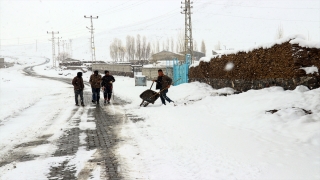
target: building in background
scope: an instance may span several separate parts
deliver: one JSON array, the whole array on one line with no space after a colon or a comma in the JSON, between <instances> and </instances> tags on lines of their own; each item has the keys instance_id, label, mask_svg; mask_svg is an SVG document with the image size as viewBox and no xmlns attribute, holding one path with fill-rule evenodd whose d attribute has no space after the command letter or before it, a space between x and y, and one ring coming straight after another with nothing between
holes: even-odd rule
<instances>
[{"instance_id":1,"label":"building in background","mask_svg":"<svg viewBox=\"0 0 320 180\"><path fill-rule=\"evenodd\" d=\"M164 51L166 50L162 51L158 53L152 55L150 59L151 62L156 63L157 61L166 60L172 60L176 58L180 61L183 61L185 58L184 54L169 52L171 51Z\"/></svg>"},{"instance_id":2,"label":"building in background","mask_svg":"<svg viewBox=\"0 0 320 180\"><path fill-rule=\"evenodd\" d=\"M196 51L193 51L193 59L194 61L198 61L201 59L199 58L205 57L205 53ZM184 55L185 53L186 52L181 52L179 53Z\"/></svg>"}]
</instances>

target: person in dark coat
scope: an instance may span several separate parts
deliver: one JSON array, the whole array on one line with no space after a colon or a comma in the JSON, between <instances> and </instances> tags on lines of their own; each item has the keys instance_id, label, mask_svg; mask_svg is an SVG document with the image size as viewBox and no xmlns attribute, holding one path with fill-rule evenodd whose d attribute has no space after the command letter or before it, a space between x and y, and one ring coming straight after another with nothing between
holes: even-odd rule
<instances>
[{"instance_id":1,"label":"person in dark coat","mask_svg":"<svg viewBox=\"0 0 320 180\"><path fill-rule=\"evenodd\" d=\"M102 77L102 81L101 85L103 89L104 93L104 102L106 105L106 102L110 103L111 95L112 97L113 83L115 82L115 78L111 75L110 76L109 71L106 70L105 72L105 76Z\"/></svg>"},{"instance_id":2,"label":"person in dark coat","mask_svg":"<svg viewBox=\"0 0 320 180\"><path fill-rule=\"evenodd\" d=\"M99 104L100 95L101 81L101 76L98 71L99 70L95 70L94 72L95 73L91 75L90 78L89 82L90 82L92 90L92 102L95 103Z\"/></svg>"},{"instance_id":3,"label":"person in dark coat","mask_svg":"<svg viewBox=\"0 0 320 180\"><path fill-rule=\"evenodd\" d=\"M79 106L78 101L78 97L80 94L80 97L81 105L84 106L83 97L83 93L84 85L82 76L82 72L78 72L76 78L75 76L73 80L72 81L72 85L74 86L75 100L76 106Z\"/></svg>"},{"instance_id":4,"label":"person in dark coat","mask_svg":"<svg viewBox=\"0 0 320 180\"><path fill-rule=\"evenodd\" d=\"M170 87L172 83L172 79L163 73L162 69L159 69L158 72L158 76L157 80L152 80L157 83L156 85L156 89L160 89L161 93L160 92L160 97L163 105L166 105L166 101L170 102L169 103L173 102L174 103L169 97L167 97L168 90Z\"/></svg>"}]
</instances>

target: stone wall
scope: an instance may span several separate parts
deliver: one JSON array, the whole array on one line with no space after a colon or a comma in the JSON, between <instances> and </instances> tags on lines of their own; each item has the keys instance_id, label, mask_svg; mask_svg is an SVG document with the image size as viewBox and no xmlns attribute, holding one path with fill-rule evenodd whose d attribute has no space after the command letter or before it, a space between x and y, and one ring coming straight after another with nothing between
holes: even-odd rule
<instances>
[{"instance_id":1,"label":"stone wall","mask_svg":"<svg viewBox=\"0 0 320 180\"><path fill-rule=\"evenodd\" d=\"M104 74L104 71L107 70L109 71L111 75L125 76L134 77L134 74L132 68L130 64L108 64L103 63L99 64L93 64L92 67L93 70L97 70L100 72L98 73Z\"/></svg>"},{"instance_id":2,"label":"stone wall","mask_svg":"<svg viewBox=\"0 0 320 180\"><path fill-rule=\"evenodd\" d=\"M133 78L134 77L134 73L132 72L128 72L114 71L110 71L108 72L112 75L123 76L127 76ZM102 74L104 74L104 71L98 71Z\"/></svg>"},{"instance_id":3,"label":"stone wall","mask_svg":"<svg viewBox=\"0 0 320 180\"><path fill-rule=\"evenodd\" d=\"M265 49L261 48L253 50L249 52L239 52L236 54L223 55L212 58L210 62L200 62L199 66L190 68L189 75L189 81L198 81L208 83L214 88L231 87L238 91L246 91L250 89L259 89L272 86L281 86L285 89L293 89L299 85L304 85L312 89L320 87L320 78L319 73L306 74L305 70L299 68L305 67L316 66L320 71L320 49L301 47L296 44L290 44L289 41L281 44L277 44L269 48ZM234 66L232 70L226 72L225 68L228 63L232 63Z\"/></svg>"},{"instance_id":4,"label":"stone wall","mask_svg":"<svg viewBox=\"0 0 320 180\"><path fill-rule=\"evenodd\" d=\"M129 64L113 64L99 63L95 63L97 64L92 64L92 69L94 70L98 70L104 72L105 70L116 72L126 72L128 73L133 71L131 65Z\"/></svg>"}]
</instances>

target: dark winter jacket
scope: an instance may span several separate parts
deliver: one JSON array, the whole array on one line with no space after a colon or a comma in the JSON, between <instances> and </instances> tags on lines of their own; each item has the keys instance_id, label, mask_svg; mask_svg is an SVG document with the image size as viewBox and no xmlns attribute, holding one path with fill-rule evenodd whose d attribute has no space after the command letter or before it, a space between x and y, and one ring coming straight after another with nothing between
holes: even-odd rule
<instances>
[{"instance_id":1,"label":"dark winter jacket","mask_svg":"<svg viewBox=\"0 0 320 180\"><path fill-rule=\"evenodd\" d=\"M83 90L84 89L84 85L82 77L80 77L76 76L72 81L72 85L74 86L74 90Z\"/></svg>"},{"instance_id":2,"label":"dark winter jacket","mask_svg":"<svg viewBox=\"0 0 320 180\"><path fill-rule=\"evenodd\" d=\"M112 87L112 84L114 81L115 83L115 78L111 75L107 75L109 76L103 76L101 86L104 87L108 88ZM112 83L110 83L111 81Z\"/></svg>"},{"instance_id":3,"label":"dark winter jacket","mask_svg":"<svg viewBox=\"0 0 320 180\"><path fill-rule=\"evenodd\" d=\"M102 80L101 75L97 74L99 75L92 74L90 77L89 83L90 82L92 88L100 88L101 87L100 84Z\"/></svg>"},{"instance_id":4,"label":"dark winter jacket","mask_svg":"<svg viewBox=\"0 0 320 180\"><path fill-rule=\"evenodd\" d=\"M167 86L172 84L172 79L169 77L165 75L161 76L158 76L158 79L156 80L157 84L156 85L156 89L160 89L161 90L167 87Z\"/></svg>"}]
</instances>

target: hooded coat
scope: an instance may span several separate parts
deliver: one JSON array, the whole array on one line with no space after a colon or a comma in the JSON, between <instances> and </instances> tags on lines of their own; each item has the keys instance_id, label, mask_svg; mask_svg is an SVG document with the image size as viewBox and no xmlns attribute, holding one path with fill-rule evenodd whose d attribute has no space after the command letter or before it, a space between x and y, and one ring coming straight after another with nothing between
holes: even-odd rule
<instances>
[{"instance_id":1,"label":"hooded coat","mask_svg":"<svg viewBox=\"0 0 320 180\"><path fill-rule=\"evenodd\" d=\"M80 73L79 71L72 81L72 85L74 86L74 90L82 90L84 89L84 85L82 75L81 71Z\"/></svg>"}]
</instances>

